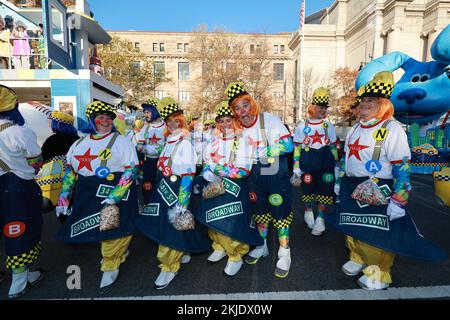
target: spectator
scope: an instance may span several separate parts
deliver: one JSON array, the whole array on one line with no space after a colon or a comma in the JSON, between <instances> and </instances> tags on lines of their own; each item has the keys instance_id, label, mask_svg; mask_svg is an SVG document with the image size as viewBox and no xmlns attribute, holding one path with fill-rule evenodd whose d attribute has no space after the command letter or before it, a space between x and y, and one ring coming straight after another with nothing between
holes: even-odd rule
<instances>
[{"instance_id":1,"label":"spectator","mask_svg":"<svg viewBox=\"0 0 450 320\"><path fill-rule=\"evenodd\" d=\"M8 69L9 67L10 49L9 42L10 36L10 32L6 27L6 23L4 19L0 16L0 69Z\"/></svg>"},{"instance_id":2,"label":"spectator","mask_svg":"<svg viewBox=\"0 0 450 320\"><path fill-rule=\"evenodd\" d=\"M18 21L14 30L12 33L11 38L13 46L13 60L15 69L30 69L30 62L29 60L31 52L26 26L20 21Z\"/></svg>"}]
</instances>

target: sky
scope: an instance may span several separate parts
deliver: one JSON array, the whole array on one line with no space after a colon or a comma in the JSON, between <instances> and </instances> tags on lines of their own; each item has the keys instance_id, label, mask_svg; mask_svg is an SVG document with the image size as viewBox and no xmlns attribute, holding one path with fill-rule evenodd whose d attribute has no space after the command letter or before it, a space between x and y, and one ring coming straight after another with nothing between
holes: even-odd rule
<instances>
[{"instance_id":1,"label":"sky","mask_svg":"<svg viewBox=\"0 0 450 320\"><path fill-rule=\"evenodd\" d=\"M107 30L128 30L174 32L190 32L198 29L199 25L207 25L210 32L215 27L219 27L231 32L242 33L270 33L293 32L299 27L299 15L301 0L140 0L136 1L110 0L88 0L95 19ZM306 14L309 15L331 5L335 0L306 0Z\"/></svg>"}]
</instances>

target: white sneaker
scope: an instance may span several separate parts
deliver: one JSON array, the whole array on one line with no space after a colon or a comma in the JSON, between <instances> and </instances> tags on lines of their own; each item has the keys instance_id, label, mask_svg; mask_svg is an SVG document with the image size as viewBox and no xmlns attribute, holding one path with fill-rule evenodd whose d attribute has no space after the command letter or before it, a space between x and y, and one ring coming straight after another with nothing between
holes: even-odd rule
<instances>
[{"instance_id":1,"label":"white sneaker","mask_svg":"<svg viewBox=\"0 0 450 320\"><path fill-rule=\"evenodd\" d=\"M371 279L364 275L364 276L358 279L357 284L362 288L366 290L372 291L375 290L384 290L388 288L390 284L379 281Z\"/></svg>"},{"instance_id":2,"label":"white sneaker","mask_svg":"<svg viewBox=\"0 0 450 320\"><path fill-rule=\"evenodd\" d=\"M218 262L226 256L227 256L226 252L224 251L217 251L215 250L208 258L207 260L212 263L214 263Z\"/></svg>"},{"instance_id":3,"label":"white sneaker","mask_svg":"<svg viewBox=\"0 0 450 320\"><path fill-rule=\"evenodd\" d=\"M326 230L325 225L324 219L319 217L316 220L312 231L311 234L315 236L321 236L324 231Z\"/></svg>"},{"instance_id":4,"label":"white sneaker","mask_svg":"<svg viewBox=\"0 0 450 320\"><path fill-rule=\"evenodd\" d=\"M279 248L278 255L279 260L277 262L275 272L275 276L279 278L286 278L288 275L290 269L291 261L290 248L284 248L280 246Z\"/></svg>"},{"instance_id":5,"label":"white sneaker","mask_svg":"<svg viewBox=\"0 0 450 320\"><path fill-rule=\"evenodd\" d=\"M160 273L154 284L154 288L157 290L161 290L167 287L177 274L178 273L170 272L160 272Z\"/></svg>"},{"instance_id":6,"label":"white sneaker","mask_svg":"<svg viewBox=\"0 0 450 320\"><path fill-rule=\"evenodd\" d=\"M182 256L181 261L182 264L186 264L190 262L191 260L191 256L190 254L186 254Z\"/></svg>"},{"instance_id":7,"label":"white sneaker","mask_svg":"<svg viewBox=\"0 0 450 320\"><path fill-rule=\"evenodd\" d=\"M243 263L242 259L236 262L230 261L228 261L226 266L224 270L224 273L228 276L232 277L236 275L242 267Z\"/></svg>"},{"instance_id":8,"label":"white sneaker","mask_svg":"<svg viewBox=\"0 0 450 320\"><path fill-rule=\"evenodd\" d=\"M15 299L20 297L25 294L28 290L28 270L27 268L24 272L18 273L13 273L12 276L12 281L11 285L9 289L8 298L11 299Z\"/></svg>"},{"instance_id":9,"label":"white sneaker","mask_svg":"<svg viewBox=\"0 0 450 320\"><path fill-rule=\"evenodd\" d=\"M116 269L116 270L108 272L103 272L103 273L100 286L100 294L104 294L110 290L112 288L111 287L116 280L119 274L119 269Z\"/></svg>"},{"instance_id":10,"label":"white sneaker","mask_svg":"<svg viewBox=\"0 0 450 320\"><path fill-rule=\"evenodd\" d=\"M313 229L315 222L314 215L313 211L305 211L304 218L304 220L307 225L309 229Z\"/></svg>"},{"instance_id":11,"label":"white sneaker","mask_svg":"<svg viewBox=\"0 0 450 320\"><path fill-rule=\"evenodd\" d=\"M267 240L264 240L264 244L261 246L259 246L252 250L245 258L245 262L248 264L252 265L257 263L261 257L266 257L270 254L269 253L267 245Z\"/></svg>"},{"instance_id":12,"label":"white sneaker","mask_svg":"<svg viewBox=\"0 0 450 320\"><path fill-rule=\"evenodd\" d=\"M345 274L349 276L355 276L359 274L365 267L365 266L366 265L357 263L351 260L348 261L348 262L343 265L341 269L344 273Z\"/></svg>"}]
</instances>

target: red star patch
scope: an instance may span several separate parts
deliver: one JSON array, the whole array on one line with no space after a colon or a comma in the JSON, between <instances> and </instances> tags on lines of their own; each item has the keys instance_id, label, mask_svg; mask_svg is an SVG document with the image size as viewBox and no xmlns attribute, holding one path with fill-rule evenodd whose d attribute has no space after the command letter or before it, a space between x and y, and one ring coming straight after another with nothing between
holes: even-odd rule
<instances>
[{"instance_id":1,"label":"red star patch","mask_svg":"<svg viewBox=\"0 0 450 320\"><path fill-rule=\"evenodd\" d=\"M322 139L324 136L325 135L320 135L316 129L316 133L314 135L310 136L309 136L312 140L312 144L318 143L322 144Z\"/></svg>"},{"instance_id":2,"label":"red star patch","mask_svg":"<svg viewBox=\"0 0 450 320\"><path fill-rule=\"evenodd\" d=\"M152 138L149 138L149 140L150 140L152 144L154 144L158 143L161 139L162 138L158 138L157 139L156 134L155 132Z\"/></svg>"},{"instance_id":3,"label":"red star patch","mask_svg":"<svg viewBox=\"0 0 450 320\"><path fill-rule=\"evenodd\" d=\"M93 172L91 165L91 161L99 157L96 155L92 155L90 154L91 148L89 148L85 153L84 155L73 156L79 161L78 171L79 171L83 168L85 168L90 171Z\"/></svg>"},{"instance_id":4,"label":"red star patch","mask_svg":"<svg viewBox=\"0 0 450 320\"><path fill-rule=\"evenodd\" d=\"M359 142L360 142L360 138L359 138L353 143L355 144L349 144L350 154L348 158L349 160L353 154L359 161L363 161L362 160L359 153L362 150L369 148L369 146L360 145Z\"/></svg>"},{"instance_id":5,"label":"red star patch","mask_svg":"<svg viewBox=\"0 0 450 320\"><path fill-rule=\"evenodd\" d=\"M170 160L170 157L162 156L161 155L158 161L157 167L162 170L164 168L164 164L169 158Z\"/></svg>"},{"instance_id":6,"label":"red star patch","mask_svg":"<svg viewBox=\"0 0 450 320\"><path fill-rule=\"evenodd\" d=\"M213 161L215 162L213 163L219 163L221 159L225 158L225 157L220 155L217 150L216 152L212 153L210 153L210 156Z\"/></svg>"},{"instance_id":7,"label":"red star patch","mask_svg":"<svg viewBox=\"0 0 450 320\"><path fill-rule=\"evenodd\" d=\"M255 147L259 147L259 146L262 142L263 141L254 140L250 137L248 137L248 142L251 146Z\"/></svg>"}]
</instances>

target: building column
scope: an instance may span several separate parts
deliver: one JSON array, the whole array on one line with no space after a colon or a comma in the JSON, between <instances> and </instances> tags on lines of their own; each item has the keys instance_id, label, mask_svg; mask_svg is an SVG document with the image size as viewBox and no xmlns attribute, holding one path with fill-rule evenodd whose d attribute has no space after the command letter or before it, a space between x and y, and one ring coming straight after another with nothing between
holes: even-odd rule
<instances>
[{"instance_id":1,"label":"building column","mask_svg":"<svg viewBox=\"0 0 450 320\"><path fill-rule=\"evenodd\" d=\"M399 25L393 25L388 31L387 37L386 41L387 41L386 49L386 53L390 53L394 51L401 51L402 48L400 47L401 43L401 35L403 28L403 26Z\"/></svg>"}]
</instances>

